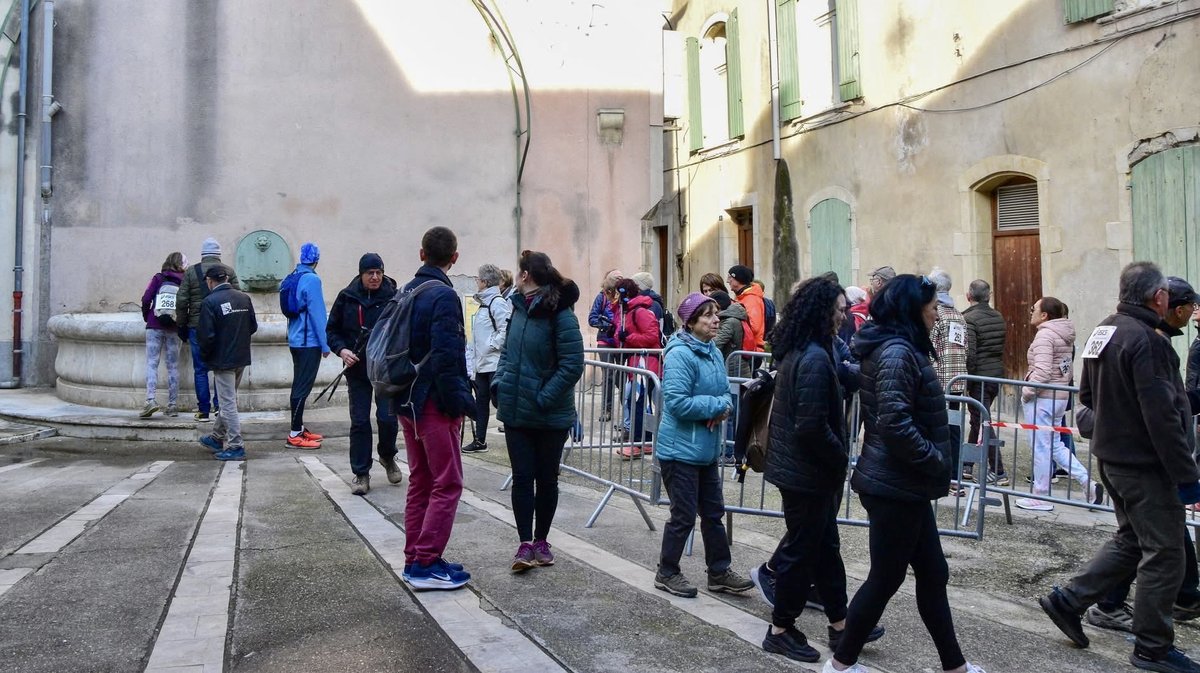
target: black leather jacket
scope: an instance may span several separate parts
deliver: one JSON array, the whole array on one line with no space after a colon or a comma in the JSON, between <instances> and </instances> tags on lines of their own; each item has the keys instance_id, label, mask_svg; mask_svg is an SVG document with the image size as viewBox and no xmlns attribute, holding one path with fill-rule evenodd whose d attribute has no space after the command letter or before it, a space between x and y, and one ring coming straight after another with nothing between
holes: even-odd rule
<instances>
[{"instance_id":1,"label":"black leather jacket","mask_svg":"<svg viewBox=\"0 0 1200 673\"><path fill-rule=\"evenodd\" d=\"M211 370L230 370L251 365L251 335L257 331L256 316L249 296L226 283L217 286L201 303L197 333L197 339L202 360Z\"/></svg>"}]
</instances>

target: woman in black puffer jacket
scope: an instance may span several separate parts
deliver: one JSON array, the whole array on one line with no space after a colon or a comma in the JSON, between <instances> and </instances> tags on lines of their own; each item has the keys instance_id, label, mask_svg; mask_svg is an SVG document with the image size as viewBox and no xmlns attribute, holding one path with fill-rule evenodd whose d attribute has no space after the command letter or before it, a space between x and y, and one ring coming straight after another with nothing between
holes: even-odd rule
<instances>
[{"instance_id":1,"label":"woman in black puffer jacket","mask_svg":"<svg viewBox=\"0 0 1200 673\"><path fill-rule=\"evenodd\" d=\"M815 584L829 622L828 640L835 644L843 634L847 608L846 581L836 520L845 482L849 454L843 403L843 390L838 377L833 340L845 316L846 297L841 287L830 278L816 277L800 283L783 313L784 318L772 334L773 354L779 364L769 427L769 441L764 478L779 488L787 530L770 560L750 573L766 597L774 593L771 625L763 642L763 649L801 661L816 662L821 656L794 625L806 602L810 586ZM880 628L870 641L884 634Z\"/></svg>"},{"instance_id":2,"label":"woman in black puffer jacket","mask_svg":"<svg viewBox=\"0 0 1200 673\"><path fill-rule=\"evenodd\" d=\"M851 482L869 516L870 573L849 606L846 628L825 671L863 670L855 662L889 601L903 583L910 565L916 579L916 598L922 620L936 645L944 672L983 673L981 669L966 661L957 642L947 596L948 569L930 501L946 494L949 484L951 447L945 398L930 359L933 350L929 333L937 317L935 286L928 278L902 274L887 283L870 304L872 320L858 333L854 345L861 362L860 393L866 428L864 444Z\"/></svg>"}]
</instances>

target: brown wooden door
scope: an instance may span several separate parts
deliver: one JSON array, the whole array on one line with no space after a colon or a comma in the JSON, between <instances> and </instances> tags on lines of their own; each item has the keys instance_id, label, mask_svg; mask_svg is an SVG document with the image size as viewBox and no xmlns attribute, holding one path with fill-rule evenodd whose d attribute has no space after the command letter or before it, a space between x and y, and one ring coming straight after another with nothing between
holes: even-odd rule
<instances>
[{"instance_id":1,"label":"brown wooden door","mask_svg":"<svg viewBox=\"0 0 1200 673\"><path fill-rule=\"evenodd\" d=\"M671 288L668 288L667 282L669 275L668 260L669 262L669 239L667 227L663 226L654 228L657 251L659 276L656 280L660 295L668 302L672 300L670 292Z\"/></svg>"},{"instance_id":2,"label":"brown wooden door","mask_svg":"<svg viewBox=\"0 0 1200 673\"><path fill-rule=\"evenodd\" d=\"M1007 326L1004 362L1007 378L1024 379L1027 367L1026 353L1037 329L1029 325L1029 309L1042 295L1039 233L1035 230L1017 232L996 232L993 243L993 296L996 309L1004 316Z\"/></svg>"},{"instance_id":3,"label":"brown wooden door","mask_svg":"<svg viewBox=\"0 0 1200 673\"><path fill-rule=\"evenodd\" d=\"M738 263L754 270L756 277L760 272L754 267L754 243L752 221L752 210L747 208L729 211L737 228Z\"/></svg>"}]
</instances>

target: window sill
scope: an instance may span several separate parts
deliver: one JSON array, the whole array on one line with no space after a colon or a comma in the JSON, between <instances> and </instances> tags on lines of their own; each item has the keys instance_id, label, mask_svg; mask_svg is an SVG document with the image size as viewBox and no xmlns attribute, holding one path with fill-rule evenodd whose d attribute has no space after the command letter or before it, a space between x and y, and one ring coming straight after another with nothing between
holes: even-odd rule
<instances>
[{"instance_id":1,"label":"window sill","mask_svg":"<svg viewBox=\"0 0 1200 673\"><path fill-rule=\"evenodd\" d=\"M813 114L792 119L788 123L792 128L817 124L823 121L829 116L846 111L853 105L855 101L848 101L829 106Z\"/></svg>"},{"instance_id":2,"label":"window sill","mask_svg":"<svg viewBox=\"0 0 1200 673\"><path fill-rule=\"evenodd\" d=\"M1141 5L1119 10L1095 19L1095 24L1104 27L1106 34L1122 32L1140 27L1173 15L1186 12L1200 7L1200 0L1159 0L1149 4Z\"/></svg>"},{"instance_id":3,"label":"window sill","mask_svg":"<svg viewBox=\"0 0 1200 673\"><path fill-rule=\"evenodd\" d=\"M702 148L693 152L692 156L702 159L723 155L735 151L740 148L743 138L740 137L724 141L720 143Z\"/></svg>"}]
</instances>

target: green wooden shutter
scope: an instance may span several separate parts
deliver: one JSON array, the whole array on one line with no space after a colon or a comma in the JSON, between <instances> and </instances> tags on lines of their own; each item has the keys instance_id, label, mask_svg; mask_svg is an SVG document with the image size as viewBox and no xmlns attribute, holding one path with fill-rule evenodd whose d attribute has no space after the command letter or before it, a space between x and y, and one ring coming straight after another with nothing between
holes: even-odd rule
<instances>
[{"instance_id":1,"label":"green wooden shutter","mask_svg":"<svg viewBox=\"0 0 1200 673\"><path fill-rule=\"evenodd\" d=\"M783 122L800 116L801 108L797 38L796 33L796 13L794 0L777 0L777 15L776 22L777 42L779 53L779 93L780 117Z\"/></svg>"},{"instance_id":2,"label":"green wooden shutter","mask_svg":"<svg viewBox=\"0 0 1200 673\"><path fill-rule=\"evenodd\" d=\"M690 151L700 150L703 146L703 139L701 106L699 51L699 39L694 37L688 37L685 41L687 68L689 131Z\"/></svg>"},{"instance_id":3,"label":"green wooden shutter","mask_svg":"<svg viewBox=\"0 0 1200 673\"><path fill-rule=\"evenodd\" d=\"M1136 259L1145 259L1157 263L1165 274L1193 280L1200 271L1200 144L1170 149L1150 156L1133 167L1131 184L1133 237L1133 254ZM1187 360L1187 348L1195 336L1195 325L1189 321L1185 338L1171 339L1184 364Z\"/></svg>"},{"instance_id":4,"label":"green wooden shutter","mask_svg":"<svg viewBox=\"0 0 1200 673\"><path fill-rule=\"evenodd\" d=\"M851 242L850 208L848 204L838 199L826 199L814 206L810 212L810 241L812 265L811 275L815 276L830 271L836 272L843 284L851 282Z\"/></svg>"},{"instance_id":5,"label":"green wooden shutter","mask_svg":"<svg viewBox=\"0 0 1200 673\"><path fill-rule=\"evenodd\" d=\"M740 55L740 46L738 12L734 8L726 24L726 68L728 127L728 137L732 139L744 136L744 125Z\"/></svg>"},{"instance_id":6,"label":"green wooden shutter","mask_svg":"<svg viewBox=\"0 0 1200 673\"><path fill-rule=\"evenodd\" d=\"M839 96L841 101L848 101L862 97L859 68L858 11L858 0L836 0L835 14L839 81Z\"/></svg>"},{"instance_id":7,"label":"green wooden shutter","mask_svg":"<svg viewBox=\"0 0 1200 673\"><path fill-rule=\"evenodd\" d=\"M1083 21L1110 13L1114 10L1114 0L1064 0L1065 22L1069 24Z\"/></svg>"}]
</instances>

